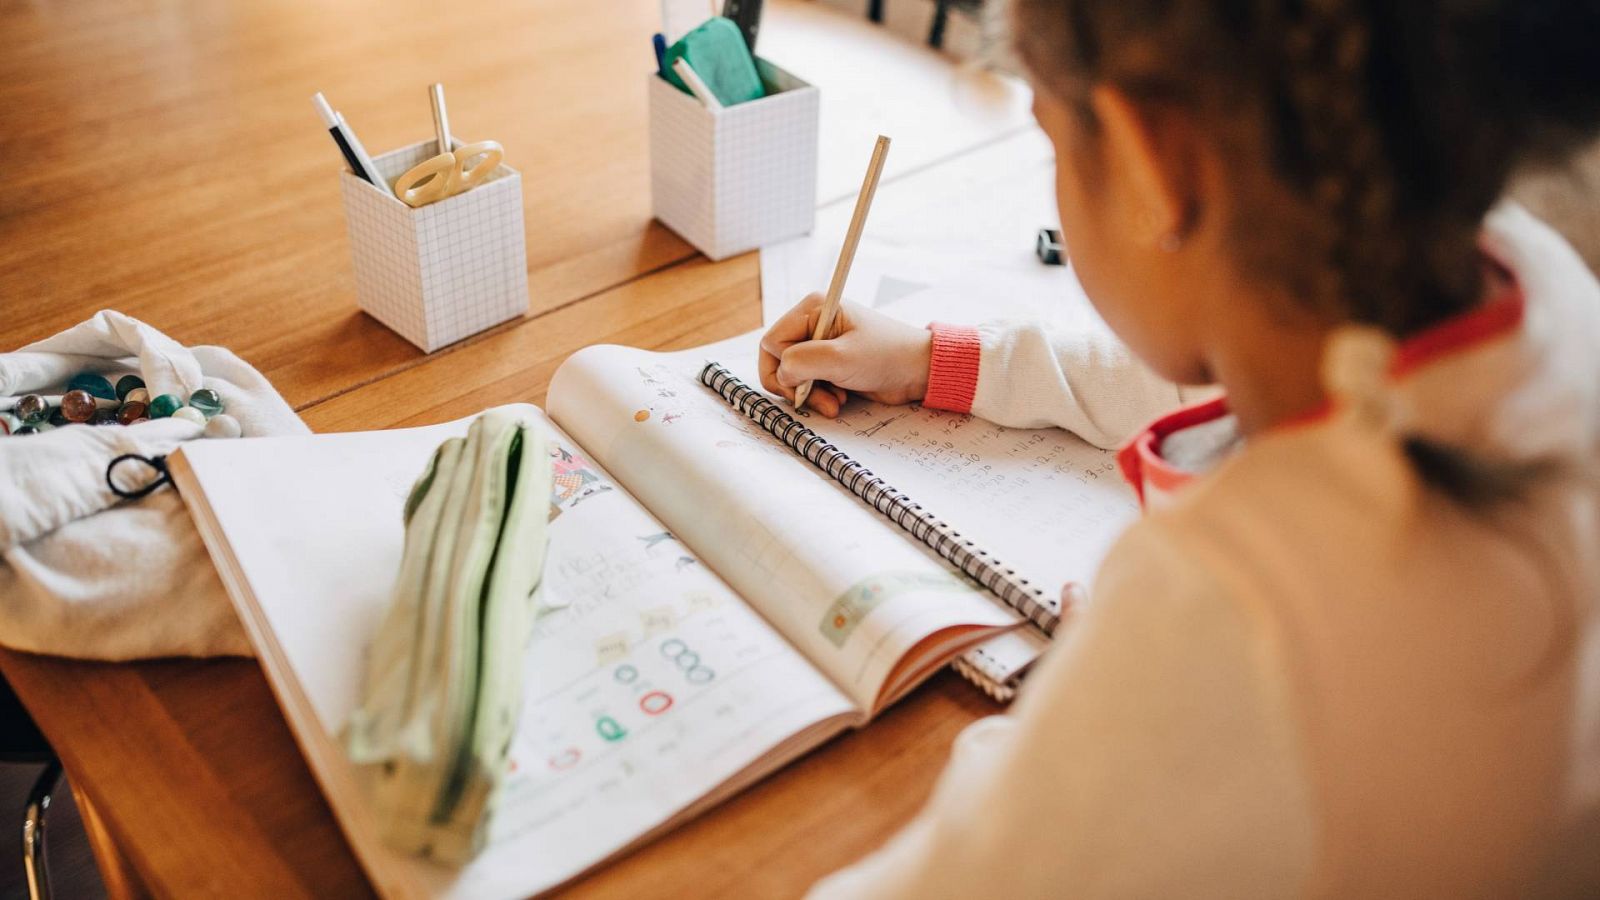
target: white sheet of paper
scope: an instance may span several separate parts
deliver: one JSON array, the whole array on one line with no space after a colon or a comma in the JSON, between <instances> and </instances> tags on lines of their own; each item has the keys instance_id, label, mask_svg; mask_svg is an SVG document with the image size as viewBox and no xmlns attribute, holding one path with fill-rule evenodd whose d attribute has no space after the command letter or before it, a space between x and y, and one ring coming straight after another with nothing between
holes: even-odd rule
<instances>
[{"instance_id":1,"label":"white sheet of paper","mask_svg":"<svg viewBox=\"0 0 1600 900\"><path fill-rule=\"evenodd\" d=\"M962 288L969 297L959 320L975 322L1000 316L1037 315L1088 304L1068 266L1047 266L1036 257L1034 240L1039 229L1057 224L1053 184L1054 156L1048 141L1037 128L1029 127L1002 139L880 186L844 289L845 299L881 309L933 288ZM808 293L824 291L831 277L854 203L853 196L820 208L813 233L761 249L763 322L772 323Z\"/></svg>"}]
</instances>

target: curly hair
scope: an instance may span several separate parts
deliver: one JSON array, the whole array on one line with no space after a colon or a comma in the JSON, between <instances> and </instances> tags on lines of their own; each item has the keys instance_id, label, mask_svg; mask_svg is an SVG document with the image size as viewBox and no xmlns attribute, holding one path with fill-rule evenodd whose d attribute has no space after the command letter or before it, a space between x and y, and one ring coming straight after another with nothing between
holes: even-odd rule
<instances>
[{"instance_id":1,"label":"curly hair","mask_svg":"<svg viewBox=\"0 0 1600 900\"><path fill-rule=\"evenodd\" d=\"M1013 0L1015 48L1038 86L1073 108L1086 128L1097 128L1088 93L1096 84L1111 84L1139 102L1180 107L1193 115L1230 157L1257 163L1229 167L1230 186L1241 201L1228 233L1240 262L1332 319L1362 322L1403 338L1470 308L1483 294L1483 269L1477 257L1482 220L1519 166L1562 162L1600 129L1600 55L1591 44L1600 30L1600 3L1588 0ZM1527 475L1476 465L1469 456L1412 437L1404 449L1426 480L1465 502L1486 503L1514 493Z\"/></svg>"},{"instance_id":2,"label":"curly hair","mask_svg":"<svg viewBox=\"0 0 1600 900\"><path fill-rule=\"evenodd\" d=\"M1186 107L1218 127L1212 132L1234 152L1267 164L1235 169L1241 194L1254 200L1232 226L1241 259L1291 286L1305 301L1403 336L1460 312L1481 296L1481 270L1474 260L1480 223L1520 163L1559 161L1600 127L1600 56L1590 43L1600 31L1600 4L1585 0L1013 0L1017 51L1038 82L1095 125L1086 100L1089 86L1110 82L1134 98ZM1250 181L1264 172L1269 183Z\"/></svg>"}]
</instances>

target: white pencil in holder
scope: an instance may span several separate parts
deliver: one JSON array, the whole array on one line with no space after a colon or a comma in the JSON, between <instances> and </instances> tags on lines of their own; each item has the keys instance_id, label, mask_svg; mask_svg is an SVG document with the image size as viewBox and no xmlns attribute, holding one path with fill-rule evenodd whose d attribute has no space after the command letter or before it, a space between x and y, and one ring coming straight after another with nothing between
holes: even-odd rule
<instances>
[{"instance_id":1,"label":"white pencil in holder","mask_svg":"<svg viewBox=\"0 0 1600 900\"><path fill-rule=\"evenodd\" d=\"M815 220L818 147L819 89L759 57L756 67L767 90L767 96L712 111L653 72L649 77L649 102L652 200L654 216L714 261L811 231Z\"/></svg>"},{"instance_id":2,"label":"white pencil in holder","mask_svg":"<svg viewBox=\"0 0 1600 900\"><path fill-rule=\"evenodd\" d=\"M438 152L436 140L428 140L375 157L374 162L388 184L378 188L347 170L341 171L341 191L348 229L359 307L427 353L525 313L528 307L526 252L520 173L502 163L485 181L466 191L414 209L397 199L388 187L404 172Z\"/></svg>"}]
</instances>

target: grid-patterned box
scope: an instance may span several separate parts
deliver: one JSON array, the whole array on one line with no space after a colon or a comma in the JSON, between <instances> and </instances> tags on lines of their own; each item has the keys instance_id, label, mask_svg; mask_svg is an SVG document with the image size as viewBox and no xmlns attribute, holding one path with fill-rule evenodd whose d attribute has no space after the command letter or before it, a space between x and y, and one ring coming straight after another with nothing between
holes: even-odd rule
<instances>
[{"instance_id":1,"label":"grid-patterned box","mask_svg":"<svg viewBox=\"0 0 1600 900\"><path fill-rule=\"evenodd\" d=\"M379 189L345 169L340 176L359 307L427 353L525 313L528 307L526 252L520 174L502 163L484 182L460 194L413 209L385 189ZM431 139L374 158L375 165L389 183L414 166L437 153L437 143Z\"/></svg>"},{"instance_id":2,"label":"grid-patterned box","mask_svg":"<svg viewBox=\"0 0 1600 900\"><path fill-rule=\"evenodd\" d=\"M768 95L713 112L653 72L649 77L649 100L652 198L654 215L714 261L811 231L815 217L818 146L819 93L817 88L759 57L756 64Z\"/></svg>"}]
</instances>

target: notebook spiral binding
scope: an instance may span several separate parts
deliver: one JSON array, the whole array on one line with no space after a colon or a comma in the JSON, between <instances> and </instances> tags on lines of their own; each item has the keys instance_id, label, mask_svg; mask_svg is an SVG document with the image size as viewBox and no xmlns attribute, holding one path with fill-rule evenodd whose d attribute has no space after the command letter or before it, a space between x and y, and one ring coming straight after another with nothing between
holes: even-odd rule
<instances>
[{"instance_id":1,"label":"notebook spiral binding","mask_svg":"<svg viewBox=\"0 0 1600 900\"><path fill-rule=\"evenodd\" d=\"M761 427L970 577L1047 634L1053 635L1061 620L1059 599L1032 585L919 504L889 484L788 413L759 391L752 389L717 362L707 362L698 379L722 397L732 407ZM973 681L972 674L959 661L956 668Z\"/></svg>"},{"instance_id":2,"label":"notebook spiral binding","mask_svg":"<svg viewBox=\"0 0 1600 900\"><path fill-rule=\"evenodd\" d=\"M981 689L994 700L1001 703L1008 703L1015 697L1017 690L1013 684L1002 682L991 674L973 665L963 657L957 657L951 661L952 668L964 678Z\"/></svg>"}]
</instances>

